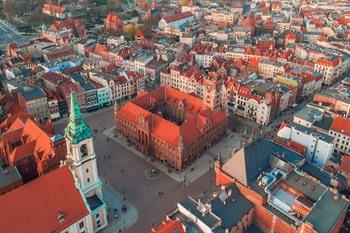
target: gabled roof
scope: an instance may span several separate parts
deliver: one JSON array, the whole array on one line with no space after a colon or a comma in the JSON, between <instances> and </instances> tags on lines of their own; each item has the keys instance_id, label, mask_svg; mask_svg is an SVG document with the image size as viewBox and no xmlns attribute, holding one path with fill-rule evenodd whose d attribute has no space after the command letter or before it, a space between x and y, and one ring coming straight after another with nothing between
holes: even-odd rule
<instances>
[{"instance_id":1,"label":"gabled roof","mask_svg":"<svg viewBox=\"0 0 350 233\"><path fill-rule=\"evenodd\" d=\"M340 116L336 116L334 119L333 124L331 126L331 130L338 132L347 136L350 136L350 119L344 119L344 118Z\"/></svg>"},{"instance_id":2,"label":"gabled roof","mask_svg":"<svg viewBox=\"0 0 350 233\"><path fill-rule=\"evenodd\" d=\"M37 162L45 160L50 159L55 156L52 145L51 137L53 136L52 131L49 126L44 126L40 125L34 121L30 118L23 119L17 118L12 124L9 128L6 133L2 135L1 139L1 143L10 143L16 141L21 141L23 144L16 147L8 156L8 160L11 165L17 161L22 159L28 156L35 156Z\"/></svg>"},{"instance_id":3,"label":"gabled roof","mask_svg":"<svg viewBox=\"0 0 350 233\"><path fill-rule=\"evenodd\" d=\"M201 128L207 125L216 125L222 122L227 118L223 111L219 112L215 112L205 107L201 99L188 94L183 93L175 89L164 86L149 93L139 94L139 97L121 107L117 114L128 121L132 124L137 124L138 118L143 117L146 121L150 123L152 134L160 138L173 145L178 145L181 136L185 145L189 145L201 136ZM160 102L165 102L169 105L174 106L181 105L188 114L186 119L180 126L175 124L148 110L153 101ZM173 132L170 134L167 132Z\"/></svg>"},{"instance_id":4,"label":"gabled roof","mask_svg":"<svg viewBox=\"0 0 350 233\"><path fill-rule=\"evenodd\" d=\"M88 210L79 191L76 187L74 179L68 167L64 166L55 170L1 196L0 197L0 205L3 210L7 210L0 219L1 232L22 233L37 233L60 232L89 214ZM57 217L60 215L64 216L64 220L60 222Z\"/></svg>"},{"instance_id":5,"label":"gabled roof","mask_svg":"<svg viewBox=\"0 0 350 233\"><path fill-rule=\"evenodd\" d=\"M184 12L177 14L172 15L164 17L164 20L168 23L174 22L179 20L193 16L192 12L188 11Z\"/></svg>"},{"instance_id":6,"label":"gabled roof","mask_svg":"<svg viewBox=\"0 0 350 233\"><path fill-rule=\"evenodd\" d=\"M252 142L244 147L236 153L222 166L222 170L232 177L237 180L244 185L249 186L251 182L255 181L259 174L265 170L269 166L269 162L270 156L277 155L283 155L283 160L284 160L290 163L294 163L303 160L303 156L287 148L277 144L267 139L263 138L258 138Z\"/></svg>"}]
</instances>

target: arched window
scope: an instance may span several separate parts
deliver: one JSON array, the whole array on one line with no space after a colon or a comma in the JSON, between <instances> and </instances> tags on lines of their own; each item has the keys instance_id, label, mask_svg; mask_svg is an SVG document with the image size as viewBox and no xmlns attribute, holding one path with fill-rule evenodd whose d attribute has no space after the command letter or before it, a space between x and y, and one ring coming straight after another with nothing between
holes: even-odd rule
<instances>
[{"instance_id":1,"label":"arched window","mask_svg":"<svg viewBox=\"0 0 350 233\"><path fill-rule=\"evenodd\" d=\"M84 144L80 147L80 151L83 159L85 157L88 155L88 151L87 146L88 145Z\"/></svg>"}]
</instances>

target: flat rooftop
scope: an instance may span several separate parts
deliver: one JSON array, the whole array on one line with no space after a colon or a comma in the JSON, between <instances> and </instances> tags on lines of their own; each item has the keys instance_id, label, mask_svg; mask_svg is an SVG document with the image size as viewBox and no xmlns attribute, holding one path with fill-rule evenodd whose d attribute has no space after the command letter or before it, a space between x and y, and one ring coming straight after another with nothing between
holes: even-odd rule
<instances>
[{"instance_id":1,"label":"flat rooftop","mask_svg":"<svg viewBox=\"0 0 350 233\"><path fill-rule=\"evenodd\" d=\"M326 233L331 232L334 225L342 215L349 207L349 200L335 194L328 190L318 201L316 207L314 207L310 213L306 218L305 221L311 223L316 231L320 233Z\"/></svg>"},{"instance_id":2,"label":"flat rooftop","mask_svg":"<svg viewBox=\"0 0 350 233\"><path fill-rule=\"evenodd\" d=\"M17 92L21 94L26 101L29 101L42 98L45 98L46 96L45 92L39 87L35 85L30 84L26 84L26 85L18 87L17 90Z\"/></svg>"},{"instance_id":3,"label":"flat rooftop","mask_svg":"<svg viewBox=\"0 0 350 233\"><path fill-rule=\"evenodd\" d=\"M327 189L326 187L304 176L302 176L298 174L294 171L292 171L286 178L284 181L286 183L290 186L297 190L301 192L308 197L313 201L317 201L324 193Z\"/></svg>"}]
</instances>

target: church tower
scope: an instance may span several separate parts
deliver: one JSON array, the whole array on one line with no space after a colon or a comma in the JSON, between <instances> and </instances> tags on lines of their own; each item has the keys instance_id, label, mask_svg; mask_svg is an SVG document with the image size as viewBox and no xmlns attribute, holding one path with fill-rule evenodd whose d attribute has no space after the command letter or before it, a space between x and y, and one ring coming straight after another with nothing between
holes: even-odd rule
<instances>
[{"instance_id":1,"label":"church tower","mask_svg":"<svg viewBox=\"0 0 350 233\"><path fill-rule=\"evenodd\" d=\"M72 92L70 99L70 109L69 122L65 131L65 135L67 147L67 158L70 162L72 172L80 185L80 189L86 200L90 209L90 211L94 228L94 232L96 232L108 225L107 221L106 206L102 198L102 183L99 178L97 168L96 156L93 143L93 134L91 129L84 119L83 119L77 99L76 94Z\"/></svg>"}]
</instances>

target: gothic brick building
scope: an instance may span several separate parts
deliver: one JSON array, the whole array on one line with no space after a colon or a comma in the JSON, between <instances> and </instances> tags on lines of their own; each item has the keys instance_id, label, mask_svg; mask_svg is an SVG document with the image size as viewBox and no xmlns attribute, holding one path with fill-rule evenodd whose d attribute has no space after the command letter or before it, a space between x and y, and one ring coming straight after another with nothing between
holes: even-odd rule
<instances>
[{"instance_id":1,"label":"gothic brick building","mask_svg":"<svg viewBox=\"0 0 350 233\"><path fill-rule=\"evenodd\" d=\"M114 33L119 31L122 30L123 26L123 22L122 21L115 12L110 12L107 16L105 20L105 23L104 28L106 32Z\"/></svg>"},{"instance_id":2,"label":"gothic brick building","mask_svg":"<svg viewBox=\"0 0 350 233\"><path fill-rule=\"evenodd\" d=\"M134 143L137 147L137 149L146 155L153 155L177 170L181 170L196 160L204 150L208 148L222 136L225 134L227 123L226 115L223 111L215 112L205 106L202 100L189 94L185 94L175 89L165 86L148 93L142 93L135 99L121 107L115 106L115 112L116 130Z\"/></svg>"},{"instance_id":3,"label":"gothic brick building","mask_svg":"<svg viewBox=\"0 0 350 233\"><path fill-rule=\"evenodd\" d=\"M54 134L52 126L48 123L44 125L36 122L31 118L26 116L22 117L19 116L11 125L7 130L0 138L0 151L6 164L7 165L12 167L16 166L24 181L29 181L50 171L56 168L60 165L60 161L65 159L67 153L65 140L64 137L59 134Z\"/></svg>"}]
</instances>

